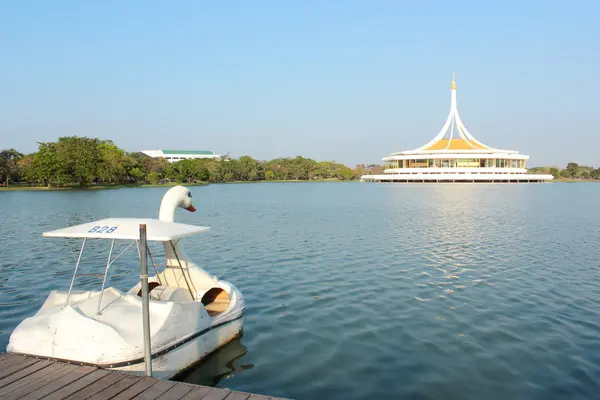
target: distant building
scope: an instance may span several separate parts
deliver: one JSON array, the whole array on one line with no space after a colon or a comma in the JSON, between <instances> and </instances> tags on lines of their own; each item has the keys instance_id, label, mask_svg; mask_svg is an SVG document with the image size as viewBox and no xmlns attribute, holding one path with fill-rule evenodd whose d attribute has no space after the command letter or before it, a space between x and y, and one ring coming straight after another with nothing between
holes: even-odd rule
<instances>
[{"instance_id":1,"label":"distant building","mask_svg":"<svg viewBox=\"0 0 600 400\"><path fill-rule=\"evenodd\" d=\"M374 182L429 182L433 183L444 182L543 182L552 180L553 176L549 174L532 174L528 172L526 163L530 156L521 154L514 150L504 150L490 147L480 142L472 136L463 123L458 113L456 95L456 83L453 76L451 87L451 102L450 109L446 122L437 136L424 145L416 149L397 152L382 158L385 164L383 173L363 175L360 180Z\"/></svg>"},{"instance_id":2,"label":"distant building","mask_svg":"<svg viewBox=\"0 0 600 400\"><path fill-rule=\"evenodd\" d=\"M154 158L158 158L162 157L171 162L175 162L186 159L211 159L220 160L221 156L211 151L205 150L143 150L142 153L150 157Z\"/></svg>"}]
</instances>

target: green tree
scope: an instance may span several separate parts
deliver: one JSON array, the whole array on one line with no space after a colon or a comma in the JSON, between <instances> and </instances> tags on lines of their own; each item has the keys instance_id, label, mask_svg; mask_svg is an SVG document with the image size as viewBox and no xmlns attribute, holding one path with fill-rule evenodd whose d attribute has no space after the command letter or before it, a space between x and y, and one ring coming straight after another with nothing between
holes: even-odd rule
<instances>
[{"instance_id":1,"label":"green tree","mask_svg":"<svg viewBox=\"0 0 600 400\"><path fill-rule=\"evenodd\" d=\"M22 153L19 152L14 149L8 149L0 151L0 185L4 186L8 186L10 181L16 182L20 180L19 165L19 161L24 157Z\"/></svg>"},{"instance_id":2,"label":"green tree","mask_svg":"<svg viewBox=\"0 0 600 400\"><path fill-rule=\"evenodd\" d=\"M60 169L69 177L71 182L77 184L81 187L87 186L98 177L98 166L100 162L99 140L96 138L92 138L72 136L73 137L60 137L55 146L56 150L56 158Z\"/></svg>"},{"instance_id":3,"label":"green tree","mask_svg":"<svg viewBox=\"0 0 600 400\"><path fill-rule=\"evenodd\" d=\"M265 176L265 167L264 163L258 161L249 156L242 156L237 160L238 178L239 180L248 181L264 180Z\"/></svg>"},{"instance_id":4,"label":"green tree","mask_svg":"<svg viewBox=\"0 0 600 400\"><path fill-rule=\"evenodd\" d=\"M97 145L99 153L99 165L97 171L97 178L104 183L114 184L123 182L125 178L126 173L124 159L125 152L115 145L109 139L98 143Z\"/></svg>"},{"instance_id":5,"label":"green tree","mask_svg":"<svg viewBox=\"0 0 600 400\"><path fill-rule=\"evenodd\" d=\"M165 170L165 175L168 179L181 182L193 183L199 181L208 181L210 178L210 172L203 160L199 159L186 159L173 163L169 164Z\"/></svg>"},{"instance_id":6,"label":"green tree","mask_svg":"<svg viewBox=\"0 0 600 400\"><path fill-rule=\"evenodd\" d=\"M318 162L315 168L314 175L319 179L326 179L331 178L332 170L331 163L329 162Z\"/></svg>"},{"instance_id":7,"label":"green tree","mask_svg":"<svg viewBox=\"0 0 600 400\"><path fill-rule=\"evenodd\" d=\"M580 174L580 176L581 178L586 180L590 178L590 173L586 171L585 171Z\"/></svg>"},{"instance_id":8,"label":"green tree","mask_svg":"<svg viewBox=\"0 0 600 400\"><path fill-rule=\"evenodd\" d=\"M231 159L227 160L221 161L217 164L216 174L215 175L217 181L233 181L238 179L238 167L236 159Z\"/></svg>"},{"instance_id":9,"label":"green tree","mask_svg":"<svg viewBox=\"0 0 600 400\"><path fill-rule=\"evenodd\" d=\"M571 162L569 164L568 162L566 169L565 169L567 173L567 177L573 178L577 176L578 176L579 170L579 166L577 163Z\"/></svg>"},{"instance_id":10,"label":"green tree","mask_svg":"<svg viewBox=\"0 0 600 400\"><path fill-rule=\"evenodd\" d=\"M553 167L551 168L550 168L549 172L554 178L558 178L560 176L560 172L558 168Z\"/></svg>"},{"instance_id":11,"label":"green tree","mask_svg":"<svg viewBox=\"0 0 600 400\"><path fill-rule=\"evenodd\" d=\"M154 158L147 156L144 154L139 154L139 158L143 161L143 166L146 173L150 173L155 172L163 174L166 168L168 167L169 163L165 158L161 157Z\"/></svg>"},{"instance_id":12,"label":"green tree","mask_svg":"<svg viewBox=\"0 0 600 400\"><path fill-rule=\"evenodd\" d=\"M29 179L30 176L32 176L34 154L24 156L18 163L18 166L20 178L20 181L24 181L32 184L39 183L34 179Z\"/></svg>"},{"instance_id":13,"label":"green tree","mask_svg":"<svg viewBox=\"0 0 600 400\"><path fill-rule=\"evenodd\" d=\"M53 185L59 185L69 183L69 178L63 166L59 164L56 143L52 142L40 142L39 145L38 150L32 157L31 167L26 172L26 181L33 182L50 187Z\"/></svg>"},{"instance_id":14,"label":"green tree","mask_svg":"<svg viewBox=\"0 0 600 400\"><path fill-rule=\"evenodd\" d=\"M335 178L343 180L354 179L365 171L354 171L346 166L332 161L319 162L300 156L293 158L279 158L268 161L260 161L246 155L237 159L226 156L219 160L207 159L189 159L170 164L163 158L152 158L140 153L126 153L111 141L85 137L70 136L60 138L55 142L39 143L38 151L25 157L13 149L0 151L0 184L24 180L30 183L47 186L76 184L83 187L96 183L111 184L152 182L157 184L164 178L176 181L190 183L198 181L209 181L213 182L241 180L246 181L273 180L309 180ZM589 169L589 176L597 174L597 170Z\"/></svg>"},{"instance_id":15,"label":"green tree","mask_svg":"<svg viewBox=\"0 0 600 400\"><path fill-rule=\"evenodd\" d=\"M352 169L346 166L342 165L340 165L337 169L336 176L338 179L343 180L350 180L352 179L354 175Z\"/></svg>"},{"instance_id":16,"label":"green tree","mask_svg":"<svg viewBox=\"0 0 600 400\"><path fill-rule=\"evenodd\" d=\"M151 172L147 174L146 179L152 184L159 184L161 181L162 177L161 173L157 172Z\"/></svg>"},{"instance_id":17,"label":"green tree","mask_svg":"<svg viewBox=\"0 0 600 400\"><path fill-rule=\"evenodd\" d=\"M133 184L142 183L147 175L144 168L145 156L140 155L135 153L129 153L131 154L126 154L123 160L125 171L125 175L122 183L129 183Z\"/></svg>"}]
</instances>

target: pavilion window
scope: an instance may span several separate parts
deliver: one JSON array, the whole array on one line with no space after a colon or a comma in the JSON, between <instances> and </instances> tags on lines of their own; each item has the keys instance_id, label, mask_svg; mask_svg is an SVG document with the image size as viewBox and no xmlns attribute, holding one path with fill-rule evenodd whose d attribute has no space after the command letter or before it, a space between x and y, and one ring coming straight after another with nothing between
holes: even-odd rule
<instances>
[{"instance_id":1,"label":"pavilion window","mask_svg":"<svg viewBox=\"0 0 600 400\"><path fill-rule=\"evenodd\" d=\"M457 159L457 167L468 167L470 168L474 167L478 167L480 166L480 162L479 159Z\"/></svg>"}]
</instances>

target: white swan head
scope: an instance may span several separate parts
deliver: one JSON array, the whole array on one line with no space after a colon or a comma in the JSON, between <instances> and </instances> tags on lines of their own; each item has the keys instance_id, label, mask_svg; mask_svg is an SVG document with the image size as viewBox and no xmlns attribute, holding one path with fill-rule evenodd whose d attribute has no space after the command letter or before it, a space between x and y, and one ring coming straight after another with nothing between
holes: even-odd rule
<instances>
[{"instance_id":1,"label":"white swan head","mask_svg":"<svg viewBox=\"0 0 600 400\"><path fill-rule=\"evenodd\" d=\"M176 209L181 208L194 213L196 210L192 203L192 193L188 188L179 185L173 187L166 192L162 200L159 212L159 220L164 221L173 222Z\"/></svg>"}]
</instances>

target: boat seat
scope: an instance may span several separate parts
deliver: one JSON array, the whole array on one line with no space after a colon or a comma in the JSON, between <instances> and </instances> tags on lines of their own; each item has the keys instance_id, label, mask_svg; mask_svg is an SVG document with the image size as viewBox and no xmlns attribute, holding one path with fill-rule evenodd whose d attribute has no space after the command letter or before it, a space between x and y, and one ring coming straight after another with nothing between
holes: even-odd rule
<instances>
[{"instance_id":1,"label":"boat seat","mask_svg":"<svg viewBox=\"0 0 600 400\"><path fill-rule=\"evenodd\" d=\"M182 302L189 302L193 300L190 294L189 290L183 288L159 285L150 290L150 299L159 301Z\"/></svg>"},{"instance_id":2,"label":"boat seat","mask_svg":"<svg viewBox=\"0 0 600 400\"><path fill-rule=\"evenodd\" d=\"M229 306L229 301L216 301L211 303L204 306L206 310L211 317L223 312L226 311Z\"/></svg>"},{"instance_id":3,"label":"boat seat","mask_svg":"<svg viewBox=\"0 0 600 400\"><path fill-rule=\"evenodd\" d=\"M226 291L219 287L213 287L206 292L202 297L201 301L209 315L212 317L227 310L230 305L230 298Z\"/></svg>"}]
</instances>

